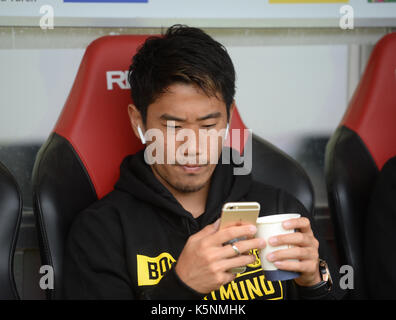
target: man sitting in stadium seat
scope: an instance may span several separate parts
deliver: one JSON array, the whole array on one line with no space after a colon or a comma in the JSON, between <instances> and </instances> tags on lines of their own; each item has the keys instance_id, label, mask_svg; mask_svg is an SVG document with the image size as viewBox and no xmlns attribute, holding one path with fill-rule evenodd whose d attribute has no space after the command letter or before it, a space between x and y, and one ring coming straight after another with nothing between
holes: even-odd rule
<instances>
[{"instance_id":1,"label":"man sitting in stadium seat","mask_svg":"<svg viewBox=\"0 0 396 320\"><path fill-rule=\"evenodd\" d=\"M65 256L65 294L66 298L99 299L117 298L125 299L327 299L336 297L328 281L323 281L319 268L318 237L303 205L284 191L253 181L250 174L235 174L236 163L222 163L222 152L229 152L223 146L224 136L234 108L235 72L231 59L223 46L199 29L177 25L168 29L165 35L149 38L134 56L128 75L134 104L128 107L132 128L147 146L145 150L125 158L120 167L120 177L113 191L78 215L69 234ZM261 216L276 213L299 212L303 217L290 221L286 227L298 232L272 238L269 244L276 245L286 244L294 247L277 251L267 258L280 269L299 272L300 276L292 280L269 282L263 275L257 251L267 245L262 239L254 238L256 227L251 225L237 225L218 230L218 221L223 203L233 201L258 201L261 206ZM187 163L179 161L187 152L179 150L187 138L177 139L178 133L187 128L194 138L189 139ZM202 144L200 133L211 135L209 132L225 132ZM237 275L229 272L232 267L247 266L246 272ZM243 238L233 245L222 245L229 240ZM157 159L165 159L163 163Z\"/></svg>"}]
</instances>

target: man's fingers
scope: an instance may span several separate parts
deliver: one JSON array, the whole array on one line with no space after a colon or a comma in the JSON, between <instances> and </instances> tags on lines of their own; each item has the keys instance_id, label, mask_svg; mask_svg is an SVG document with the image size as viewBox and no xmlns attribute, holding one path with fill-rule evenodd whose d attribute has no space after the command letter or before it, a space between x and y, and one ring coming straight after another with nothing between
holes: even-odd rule
<instances>
[{"instance_id":1,"label":"man's fingers","mask_svg":"<svg viewBox=\"0 0 396 320\"><path fill-rule=\"evenodd\" d=\"M268 239L268 243L273 246L288 245L292 245L304 247L316 246L316 240L312 235L299 232L295 232L293 233L279 235L271 237Z\"/></svg>"},{"instance_id":2,"label":"man's fingers","mask_svg":"<svg viewBox=\"0 0 396 320\"><path fill-rule=\"evenodd\" d=\"M252 263L256 260L256 256L254 255L242 255L227 259L220 260L218 264L218 268L222 271L226 271L233 268L238 267L245 266Z\"/></svg>"},{"instance_id":3,"label":"man's fingers","mask_svg":"<svg viewBox=\"0 0 396 320\"><path fill-rule=\"evenodd\" d=\"M217 232L219 227L220 219L217 219L215 222L206 226L201 230L193 235L193 237L197 240L202 239L211 235Z\"/></svg>"},{"instance_id":4,"label":"man's fingers","mask_svg":"<svg viewBox=\"0 0 396 320\"><path fill-rule=\"evenodd\" d=\"M213 245L217 246L221 246L224 243L233 239L244 237L242 236L250 237L254 236L257 230L256 226L249 224L251 225L244 225L228 227L220 230L213 236L211 241Z\"/></svg>"},{"instance_id":5,"label":"man's fingers","mask_svg":"<svg viewBox=\"0 0 396 320\"><path fill-rule=\"evenodd\" d=\"M295 229L299 229L301 232L306 233L312 232L310 221L309 219L305 217L300 217L302 218L297 218L284 221L282 224L282 225L286 230Z\"/></svg>"},{"instance_id":6,"label":"man's fingers","mask_svg":"<svg viewBox=\"0 0 396 320\"><path fill-rule=\"evenodd\" d=\"M296 247L292 247L294 248L284 249L278 250L268 254L267 259L271 262L284 260L288 259L307 260L316 260L319 258L317 253L313 248L305 247L307 248Z\"/></svg>"},{"instance_id":7,"label":"man's fingers","mask_svg":"<svg viewBox=\"0 0 396 320\"><path fill-rule=\"evenodd\" d=\"M298 272L303 273L315 273L318 269L318 265L309 260L301 261L288 260L284 260L282 261L278 261L274 262L274 264L277 268L281 270Z\"/></svg>"},{"instance_id":8,"label":"man's fingers","mask_svg":"<svg viewBox=\"0 0 396 320\"><path fill-rule=\"evenodd\" d=\"M217 231L218 230L220 225L220 221L221 221L219 217L213 224L212 224L215 230Z\"/></svg>"},{"instance_id":9,"label":"man's fingers","mask_svg":"<svg viewBox=\"0 0 396 320\"><path fill-rule=\"evenodd\" d=\"M242 254L253 249L261 249L265 247L265 240L261 238L255 238L253 239L238 241L232 244L238 249L238 251ZM229 244L220 249L219 250L219 258L231 258L237 256L237 252L233 248L231 244Z\"/></svg>"}]
</instances>

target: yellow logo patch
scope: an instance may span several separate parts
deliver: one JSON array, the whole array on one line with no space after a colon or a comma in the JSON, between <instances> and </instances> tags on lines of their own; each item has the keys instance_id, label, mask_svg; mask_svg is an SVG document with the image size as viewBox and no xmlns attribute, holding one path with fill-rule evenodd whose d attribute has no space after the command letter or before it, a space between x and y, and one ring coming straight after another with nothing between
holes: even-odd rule
<instances>
[{"instance_id":1,"label":"yellow logo patch","mask_svg":"<svg viewBox=\"0 0 396 320\"><path fill-rule=\"evenodd\" d=\"M247 269L243 274L238 274L234 280L229 283L222 286L217 290L212 292L203 298L206 300L244 300L262 298L273 300L283 299L283 287L281 281L269 281L265 279L261 265L257 248L248 253L256 255L256 260L251 264L247 265ZM150 257L142 255L137 255L138 282L138 286L146 286L155 285L159 283L163 276L172 266L176 261L169 253L164 252L155 257Z\"/></svg>"},{"instance_id":2,"label":"yellow logo patch","mask_svg":"<svg viewBox=\"0 0 396 320\"><path fill-rule=\"evenodd\" d=\"M167 271L171 268L172 264L176 261L168 252L164 252L159 255L155 257L150 257L142 255L137 255L138 282L138 286L150 285L154 285L158 283L161 279L165 273Z\"/></svg>"},{"instance_id":3,"label":"yellow logo patch","mask_svg":"<svg viewBox=\"0 0 396 320\"><path fill-rule=\"evenodd\" d=\"M258 249L253 249L255 250L250 250L249 253L250 255L254 254L256 258L256 260L252 263L247 265L247 267L252 268L260 268L261 266L261 261L259 257L259 254Z\"/></svg>"}]
</instances>

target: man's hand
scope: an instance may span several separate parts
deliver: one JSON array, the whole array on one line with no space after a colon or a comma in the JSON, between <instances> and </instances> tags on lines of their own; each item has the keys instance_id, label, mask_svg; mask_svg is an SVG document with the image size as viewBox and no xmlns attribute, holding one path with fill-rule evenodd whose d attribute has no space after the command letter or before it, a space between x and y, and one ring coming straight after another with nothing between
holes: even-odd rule
<instances>
[{"instance_id":1,"label":"man's hand","mask_svg":"<svg viewBox=\"0 0 396 320\"><path fill-rule=\"evenodd\" d=\"M295 246L291 248L278 250L267 255L267 259L272 262L273 262L276 267L282 270L300 272L301 276L293 280L300 286L311 286L317 284L322 280L319 273L319 252L318 254L319 243L312 231L309 219L303 217L301 218L293 219L283 222L283 227L286 229L298 229L296 232L272 237L267 241L273 246L286 245L291 245ZM288 259L295 259L299 261L288 261Z\"/></svg>"},{"instance_id":2,"label":"man's hand","mask_svg":"<svg viewBox=\"0 0 396 320\"><path fill-rule=\"evenodd\" d=\"M201 293L205 294L218 289L223 285L235 279L236 275L226 271L232 268L246 265L254 262L256 257L253 255L238 255L230 244L223 246L224 242L245 236L248 238L234 243L241 253L247 252L252 249L265 247L265 243L264 239L252 238L256 232L256 227L252 225L247 225L233 226L218 230L218 221L207 226L189 238L177 261L175 270L180 279L191 288Z\"/></svg>"}]
</instances>

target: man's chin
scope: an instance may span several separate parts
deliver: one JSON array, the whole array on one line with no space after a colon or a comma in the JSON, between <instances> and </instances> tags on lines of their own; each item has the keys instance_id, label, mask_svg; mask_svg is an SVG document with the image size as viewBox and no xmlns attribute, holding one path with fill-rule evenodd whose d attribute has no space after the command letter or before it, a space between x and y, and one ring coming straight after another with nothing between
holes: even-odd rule
<instances>
[{"instance_id":1,"label":"man's chin","mask_svg":"<svg viewBox=\"0 0 396 320\"><path fill-rule=\"evenodd\" d=\"M208 165L204 166L194 172L189 172L188 167L186 171L186 169L179 165L174 165L168 168L172 170L160 170L155 166L152 167L155 175L162 180L171 187L178 192L183 193L192 193L197 192L203 189L209 182L214 169L215 168Z\"/></svg>"},{"instance_id":2,"label":"man's chin","mask_svg":"<svg viewBox=\"0 0 396 320\"><path fill-rule=\"evenodd\" d=\"M204 188L206 184L206 183L198 185L184 184L179 184L175 183L177 184L172 184L172 187L179 192L184 193L190 193L197 192Z\"/></svg>"}]
</instances>

